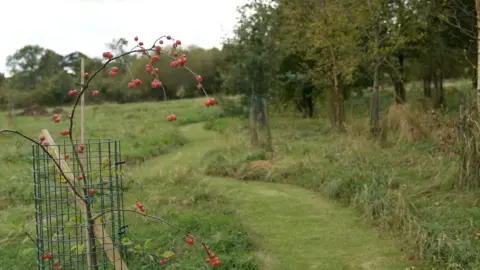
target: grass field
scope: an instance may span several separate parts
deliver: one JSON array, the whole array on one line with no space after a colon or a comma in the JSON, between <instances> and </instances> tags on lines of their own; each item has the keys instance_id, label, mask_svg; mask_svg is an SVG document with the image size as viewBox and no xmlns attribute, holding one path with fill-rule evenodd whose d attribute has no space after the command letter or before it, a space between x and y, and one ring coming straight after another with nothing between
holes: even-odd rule
<instances>
[{"instance_id":1,"label":"grass field","mask_svg":"<svg viewBox=\"0 0 480 270\"><path fill-rule=\"evenodd\" d=\"M91 106L86 111L88 137L103 138L118 138L122 140L122 152L127 162L125 169L125 204L134 207L136 199L144 202L151 214L163 216L205 240L222 259L222 269L406 269L411 266L420 267L414 257L419 251L407 247L423 247L432 253L428 259L451 260L451 267L469 260L476 266L478 245L475 241L473 229L480 215L476 207L473 193L458 193L441 185L453 176L456 164L452 160L429 152L432 142L425 141L382 148L361 136L349 134L339 136L331 132L325 120L273 117L274 155L250 148L246 143L245 119L224 117L220 108L205 108L201 99L170 102L168 109L161 103ZM32 243L25 240L24 231L34 234L33 192L29 143L10 135L2 136L0 158L0 252L1 269L34 269L36 257ZM198 248L192 250L184 243L182 234L161 224L127 215L130 239L137 245L151 239L151 249L173 250L177 255L168 269L207 269L202 251ZM0 126L19 130L35 138L40 129L47 128L55 137L66 124L55 124L50 117L19 117L10 122L5 114L0 114ZM161 269L140 251L129 259L130 269ZM272 160L273 167L255 170L248 167L249 161ZM178 120L173 124L164 120L168 111L177 114ZM341 203L354 206L358 211L344 207ZM379 231L373 228L370 223L378 225Z\"/></svg>"},{"instance_id":2,"label":"grass field","mask_svg":"<svg viewBox=\"0 0 480 270\"><path fill-rule=\"evenodd\" d=\"M204 156L228 145L223 134L203 129L204 123L212 123L222 115L220 108L204 108L201 100L186 100L170 103L168 109L178 115L178 121L173 124L165 121L167 110L162 103L152 103L121 105L104 105L87 108L86 113L88 138L120 138L122 142L122 152L127 162L125 172L126 189L125 194L126 205L134 205L136 200L142 200L152 214L160 215L185 228L206 241L222 259L222 269L313 269L404 269L409 263L390 240L383 239L372 229L364 225L355 213L306 190L282 185L238 182L232 178L204 176ZM25 240L24 232L34 233L33 191L30 158L30 144L14 136L2 136L0 140L3 150L0 154L0 180L3 187L0 192L0 258L2 262L0 269L33 269L36 261L33 243ZM127 223L130 229L128 237L136 244L143 244L147 239L151 239L151 249L173 250L177 255L169 269L202 269L207 267L201 249L191 250L182 243L183 236L174 230L157 223L127 216ZM3 113L0 126L19 130L35 138L40 129L47 128L54 136L64 129L64 124L56 124L47 117L20 117L10 120ZM129 259L130 269L150 269L161 268L140 252Z\"/></svg>"}]
</instances>

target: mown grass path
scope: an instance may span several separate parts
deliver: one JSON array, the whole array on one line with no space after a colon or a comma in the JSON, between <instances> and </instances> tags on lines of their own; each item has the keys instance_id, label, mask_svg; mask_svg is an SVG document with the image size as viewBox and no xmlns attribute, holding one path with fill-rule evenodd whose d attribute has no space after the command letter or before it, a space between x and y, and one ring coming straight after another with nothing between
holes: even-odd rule
<instances>
[{"instance_id":1,"label":"mown grass path","mask_svg":"<svg viewBox=\"0 0 480 270\"><path fill-rule=\"evenodd\" d=\"M317 193L301 188L289 185L270 183L240 181L228 178L200 176L198 181L206 181L212 190L219 192L228 198L229 205L224 206L241 217L245 226L249 228L260 248L258 255L263 264L263 268L279 270L286 269L298 270L309 269L337 270L348 269L372 269L385 270L406 269L409 263L396 248L394 242L388 239L383 239L371 228L361 222L354 210L343 207L336 203L322 197ZM175 152L146 162L142 167L149 166L156 166L154 170L173 169L181 169L181 167L198 167L204 154L222 143L220 135L210 131L204 130L201 123L181 127L181 131L191 142Z\"/></svg>"}]
</instances>

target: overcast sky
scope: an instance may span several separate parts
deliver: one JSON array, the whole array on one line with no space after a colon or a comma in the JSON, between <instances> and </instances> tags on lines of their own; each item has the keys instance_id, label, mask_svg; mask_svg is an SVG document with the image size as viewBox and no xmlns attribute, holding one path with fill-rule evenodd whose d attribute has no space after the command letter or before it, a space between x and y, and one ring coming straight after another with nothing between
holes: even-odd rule
<instances>
[{"instance_id":1,"label":"overcast sky","mask_svg":"<svg viewBox=\"0 0 480 270\"><path fill-rule=\"evenodd\" d=\"M0 20L0 72L6 72L6 57L27 44L32 45L36 44L53 50L63 55L76 51L80 51L90 56L101 57L102 52L106 50L105 44L115 38L126 37L133 46L133 37L137 36L147 44L154 41L157 37L167 34L182 41L182 45L195 44L205 48L220 47L220 43L223 37L231 35L237 18L236 7L243 4L246 0L93 0L11 0L2 2Z\"/></svg>"}]
</instances>

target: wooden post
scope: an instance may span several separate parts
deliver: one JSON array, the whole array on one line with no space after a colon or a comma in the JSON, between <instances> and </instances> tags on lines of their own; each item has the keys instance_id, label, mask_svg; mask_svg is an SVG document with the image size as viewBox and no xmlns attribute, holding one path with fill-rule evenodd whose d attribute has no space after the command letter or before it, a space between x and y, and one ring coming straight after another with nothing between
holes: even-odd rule
<instances>
[{"instance_id":1,"label":"wooden post","mask_svg":"<svg viewBox=\"0 0 480 270\"><path fill-rule=\"evenodd\" d=\"M96 220L94 220L94 234L96 238L100 243L110 261L114 267L115 270L129 270L126 264L122 259L120 254L114 245L111 239L109 234L103 226L103 225ZM41 136L44 136L49 145L47 149L48 151L59 164L59 168L65 175L67 179L70 183L75 183L75 177L73 173L70 169L65 159L62 159L56 147L55 148L55 143L48 130L44 129L41 132ZM69 189L72 193L76 199L77 205L81 211L86 212L87 210L87 206L84 201L75 194L71 186L67 184ZM85 195L82 189L76 189L80 196L84 196Z\"/></svg>"}]
</instances>

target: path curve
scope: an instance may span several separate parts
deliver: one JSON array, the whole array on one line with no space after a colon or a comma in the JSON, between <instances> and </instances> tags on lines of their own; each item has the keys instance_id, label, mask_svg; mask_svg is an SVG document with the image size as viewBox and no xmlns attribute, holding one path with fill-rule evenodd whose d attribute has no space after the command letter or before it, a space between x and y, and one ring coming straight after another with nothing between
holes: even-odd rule
<instances>
[{"instance_id":1,"label":"path curve","mask_svg":"<svg viewBox=\"0 0 480 270\"><path fill-rule=\"evenodd\" d=\"M226 196L231 205L226 206L240 216L244 224L251 232L261 249L258 253L258 257L264 264L263 269L286 270L305 270L309 269L336 270L358 270L365 269L386 270L407 269L408 263L395 246L394 241L387 239L382 239L374 229L362 223L355 211L341 206L335 202L324 198L319 194L296 186L272 183L239 181L231 178L212 177L204 176L201 180L207 182L212 189ZM147 162L155 162L155 164L175 164L175 166L197 166L206 152L219 146L222 141L222 135L203 129L203 123L181 127L180 130L191 142L175 152Z\"/></svg>"}]
</instances>

